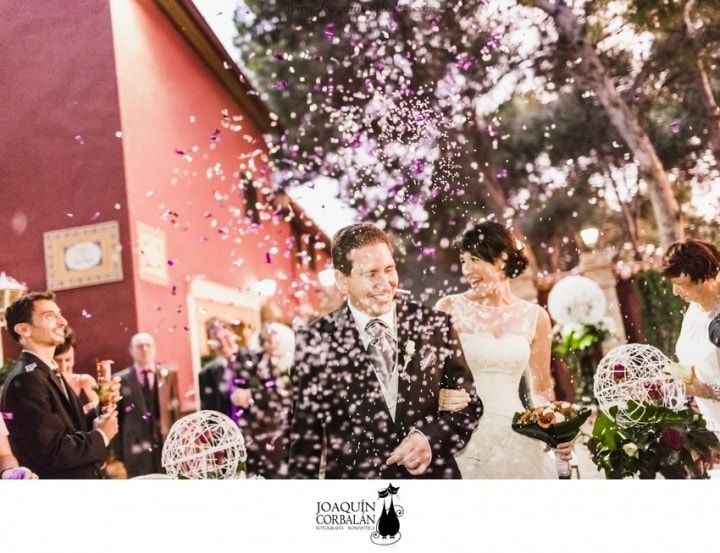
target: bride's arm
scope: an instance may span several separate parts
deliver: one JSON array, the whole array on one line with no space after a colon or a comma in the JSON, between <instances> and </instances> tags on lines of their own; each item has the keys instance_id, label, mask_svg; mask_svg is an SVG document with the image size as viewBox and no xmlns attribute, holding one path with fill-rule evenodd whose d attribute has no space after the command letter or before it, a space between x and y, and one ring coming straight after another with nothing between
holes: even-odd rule
<instances>
[{"instance_id":1,"label":"bride's arm","mask_svg":"<svg viewBox=\"0 0 720 553\"><path fill-rule=\"evenodd\" d=\"M533 404L538 405L555 399L553 380L550 371L552 340L552 329L549 316L545 309L538 307L538 315L534 337L531 343L531 353L529 363L529 369Z\"/></svg>"},{"instance_id":2,"label":"bride's arm","mask_svg":"<svg viewBox=\"0 0 720 553\"><path fill-rule=\"evenodd\" d=\"M539 405L555 399L554 386L550 368L552 345L552 328L549 316L545 309L538 307L539 312L536 324L536 330L534 338L531 344L531 354L529 362L529 368L531 384L531 389L534 405ZM560 443L556 449L556 454L561 460L569 461L572 457L573 442Z\"/></svg>"}]
</instances>

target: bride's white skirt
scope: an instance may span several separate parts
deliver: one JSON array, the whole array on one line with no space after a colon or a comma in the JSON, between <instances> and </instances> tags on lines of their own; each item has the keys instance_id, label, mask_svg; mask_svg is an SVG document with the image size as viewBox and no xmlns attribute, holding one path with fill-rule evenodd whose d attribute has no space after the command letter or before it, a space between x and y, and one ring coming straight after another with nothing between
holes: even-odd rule
<instances>
[{"instance_id":1,"label":"bride's white skirt","mask_svg":"<svg viewBox=\"0 0 720 553\"><path fill-rule=\"evenodd\" d=\"M511 418L501 414L485 413L465 448L454 456L464 479L549 479L558 478L552 457L546 454L543 442L521 435L511 429Z\"/></svg>"}]
</instances>

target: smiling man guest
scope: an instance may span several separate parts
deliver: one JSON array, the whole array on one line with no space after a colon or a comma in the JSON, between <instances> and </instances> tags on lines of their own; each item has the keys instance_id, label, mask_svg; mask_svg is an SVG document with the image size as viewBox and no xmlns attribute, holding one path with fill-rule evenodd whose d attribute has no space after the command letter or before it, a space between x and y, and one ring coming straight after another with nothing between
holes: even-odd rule
<instances>
[{"instance_id":1,"label":"smiling man guest","mask_svg":"<svg viewBox=\"0 0 720 553\"><path fill-rule=\"evenodd\" d=\"M457 336L447 315L420 305L395 299L398 278L390 237L375 225L364 223L342 228L333 238L332 252L337 284L347 301L336 311L319 319L298 333L295 362L292 371L295 398L291 434L289 477L294 478L318 478L321 474L321 459L324 455L324 478L460 478L453 454L462 449L478 422L482 409ZM465 409L438 412L440 389L464 390L469 400Z\"/></svg>"},{"instance_id":2,"label":"smiling man guest","mask_svg":"<svg viewBox=\"0 0 720 553\"><path fill-rule=\"evenodd\" d=\"M5 315L8 329L12 337L21 344L23 350L17 365L5 383L0 410L8 417L7 423L12 448L19 462L29 468L41 478L99 478L103 476L101 469L106 457L106 447L118 430L117 412L113 411L96 418L94 410L86 415L74 390L61 374L53 358L56 346L64 342L67 322L62 315L52 292L32 292L9 305ZM118 400L119 383L113 383L110 393Z\"/></svg>"}]
</instances>

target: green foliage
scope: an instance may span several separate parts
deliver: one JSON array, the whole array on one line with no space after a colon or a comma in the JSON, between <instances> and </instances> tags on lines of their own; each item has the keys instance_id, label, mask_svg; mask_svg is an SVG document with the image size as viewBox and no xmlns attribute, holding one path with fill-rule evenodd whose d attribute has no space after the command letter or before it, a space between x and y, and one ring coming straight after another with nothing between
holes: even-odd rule
<instances>
[{"instance_id":1,"label":"green foliage","mask_svg":"<svg viewBox=\"0 0 720 553\"><path fill-rule=\"evenodd\" d=\"M601 343L608 337L608 331L601 325L584 325L578 329L572 329L564 333L559 335L559 340L553 344L553 351L564 356L574 355L586 350L596 344Z\"/></svg>"},{"instance_id":2,"label":"green foliage","mask_svg":"<svg viewBox=\"0 0 720 553\"><path fill-rule=\"evenodd\" d=\"M675 344L679 335L686 304L672 293L672 285L655 269L640 271L633 277L632 281L641 298L643 332L646 342L658 348L669 357L674 357Z\"/></svg>"},{"instance_id":3,"label":"green foliage","mask_svg":"<svg viewBox=\"0 0 720 553\"><path fill-rule=\"evenodd\" d=\"M588 444L594 462L600 471L604 469L607 479L618 479L638 476L642 479L654 479L658 473L665 478L706 478L708 466L720 451L720 443L714 433L706 429L706 424L702 416L688 408L677 412L653 404L628 401L627 411L632 414L632 425L622 426L616 423L617 407L610 408L609 416L599 412L594 426L592 436Z\"/></svg>"},{"instance_id":4,"label":"green foliage","mask_svg":"<svg viewBox=\"0 0 720 553\"><path fill-rule=\"evenodd\" d=\"M602 356L601 344L608 337L609 333L602 325L584 325L580 327L565 329L565 331L557 334L553 344L553 351L563 357L570 372L575 389L575 395L579 403L588 404L595 402L593 389L594 385L594 375L596 367Z\"/></svg>"}]
</instances>

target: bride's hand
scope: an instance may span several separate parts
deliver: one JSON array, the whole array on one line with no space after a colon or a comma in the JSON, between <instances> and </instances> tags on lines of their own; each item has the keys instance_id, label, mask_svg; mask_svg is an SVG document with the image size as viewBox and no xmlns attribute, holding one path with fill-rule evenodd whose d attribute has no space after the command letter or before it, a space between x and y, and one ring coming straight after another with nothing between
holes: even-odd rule
<instances>
[{"instance_id":1,"label":"bride's hand","mask_svg":"<svg viewBox=\"0 0 720 553\"><path fill-rule=\"evenodd\" d=\"M566 461L570 461L572 459L573 445L573 441L558 444L557 448L555 448L555 455L562 460Z\"/></svg>"},{"instance_id":2,"label":"bride's hand","mask_svg":"<svg viewBox=\"0 0 720 553\"><path fill-rule=\"evenodd\" d=\"M470 396L468 392L464 390L449 389L441 388L439 394L439 404L438 411L449 411L453 412L462 410L470 404Z\"/></svg>"}]
</instances>

